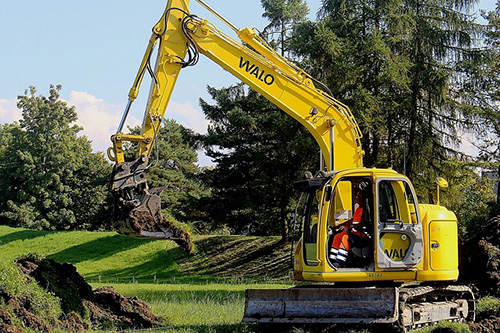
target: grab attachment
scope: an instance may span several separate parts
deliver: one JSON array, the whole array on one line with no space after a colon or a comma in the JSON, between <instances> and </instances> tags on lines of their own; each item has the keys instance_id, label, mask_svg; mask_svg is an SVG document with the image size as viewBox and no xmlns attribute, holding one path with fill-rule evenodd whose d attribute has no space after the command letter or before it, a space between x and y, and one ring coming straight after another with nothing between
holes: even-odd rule
<instances>
[{"instance_id":1,"label":"grab attachment","mask_svg":"<svg viewBox=\"0 0 500 333\"><path fill-rule=\"evenodd\" d=\"M121 234L132 237L139 237L172 240L188 252L192 252L193 248L189 233L172 223L162 216L161 209L161 199L160 195L164 188L155 188L149 189L147 182L146 175L148 168L148 157L144 155L133 161L125 162L115 165L110 184L110 189L113 195L115 204L115 222L117 231Z\"/></svg>"}]
</instances>

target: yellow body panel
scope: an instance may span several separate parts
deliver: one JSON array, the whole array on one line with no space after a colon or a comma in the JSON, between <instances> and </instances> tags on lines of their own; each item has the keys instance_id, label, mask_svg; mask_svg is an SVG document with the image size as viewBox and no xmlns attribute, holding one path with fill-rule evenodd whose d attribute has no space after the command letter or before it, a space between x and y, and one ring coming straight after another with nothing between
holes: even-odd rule
<instances>
[{"instance_id":1,"label":"yellow body panel","mask_svg":"<svg viewBox=\"0 0 500 333\"><path fill-rule=\"evenodd\" d=\"M417 280L422 281L453 281L458 279L458 231L457 220L455 214L444 207L436 205L422 204L419 207L422 218L424 239L426 244L422 269L417 274ZM439 246L433 250L432 246L438 242Z\"/></svg>"},{"instance_id":2,"label":"yellow body panel","mask_svg":"<svg viewBox=\"0 0 500 333\"><path fill-rule=\"evenodd\" d=\"M440 271L445 270L456 269L458 265L458 258L456 249L458 248L458 241L456 236L458 231L457 228L457 224L453 221L431 221L429 228L430 258L430 268L435 271Z\"/></svg>"},{"instance_id":3,"label":"yellow body panel","mask_svg":"<svg viewBox=\"0 0 500 333\"><path fill-rule=\"evenodd\" d=\"M395 261L402 261L406 255L410 245L410 239L405 235L394 233L384 233L380 238L381 246L387 256L391 259Z\"/></svg>"},{"instance_id":4,"label":"yellow body panel","mask_svg":"<svg viewBox=\"0 0 500 333\"><path fill-rule=\"evenodd\" d=\"M330 273L316 272L311 272L307 271L301 273L299 280L304 281L329 282L359 282L382 281L415 281L416 271L402 271L394 272L396 271L376 272L334 272Z\"/></svg>"}]
</instances>

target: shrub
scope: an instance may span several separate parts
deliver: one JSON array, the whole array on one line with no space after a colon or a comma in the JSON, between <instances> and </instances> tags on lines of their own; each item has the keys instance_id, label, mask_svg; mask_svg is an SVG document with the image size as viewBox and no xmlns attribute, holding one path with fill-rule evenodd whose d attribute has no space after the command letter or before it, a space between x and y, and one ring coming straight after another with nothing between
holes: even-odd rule
<instances>
[{"instance_id":1,"label":"shrub","mask_svg":"<svg viewBox=\"0 0 500 333\"><path fill-rule=\"evenodd\" d=\"M477 303L477 307L476 312L478 319L490 317L493 317L500 316L500 299L493 297L489 296L478 300Z\"/></svg>"}]
</instances>

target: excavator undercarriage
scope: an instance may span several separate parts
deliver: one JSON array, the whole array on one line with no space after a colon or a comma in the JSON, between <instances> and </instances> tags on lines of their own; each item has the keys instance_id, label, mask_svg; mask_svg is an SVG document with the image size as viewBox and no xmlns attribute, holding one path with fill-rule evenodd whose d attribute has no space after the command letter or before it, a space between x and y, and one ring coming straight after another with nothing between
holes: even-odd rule
<instances>
[{"instance_id":1,"label":"excavator undercarriage","mask_svg":"<svg viewBox=\"0 0 500 333\"><path fill-rule=\"evenodd\" d=\"M267 324L273 323L286 324L354 324L358 325L369 324L378 324L387 325L402 330L411 329L442 321L473 321L475 316L475 307L474 296L469 287L452 285L442 286L421 286L417 285L400 287L361 287L353 288L319 285L314 285L285 289L268 290L262 289L250 289L246 291L246 300L243 321Z\"/></svg>"}]
</instances>

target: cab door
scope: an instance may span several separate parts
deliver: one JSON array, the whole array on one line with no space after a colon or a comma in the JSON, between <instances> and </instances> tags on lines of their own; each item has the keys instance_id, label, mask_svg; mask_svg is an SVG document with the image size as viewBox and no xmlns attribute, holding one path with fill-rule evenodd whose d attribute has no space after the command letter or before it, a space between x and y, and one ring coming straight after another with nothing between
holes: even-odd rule
<instances>
[{"instance_id":1,"label":"cab door","mask_svg":"<svg viewBox=\"0 0 500 333\"><path fill-rule=\"evenodd\" d=\"M309 191L305 208L304 213L303 233L302 237L303 245L303 255L304 271L315 272L321 272L323 268L321 265L322 260L325 256L324 247L318 245L326 243L326 232L321 231L326 228L324 226L325 217L328 212L331 193L331 188L323 186L316 189L314 188Z\"/></svg>"},{"instance_id":2,"label":"cab door","mask_svg":"<svg viewBox=\"0 0 500 333\"><path fill-rule=\"evenodd\" d=\"M378 268L393 268L410 269L414 268L421 262L423 255L422 226L420 219L417 200L413 189L409 181L403 178L378 178L376 182L376 260Z\"/></svg>"}]
</instances>

